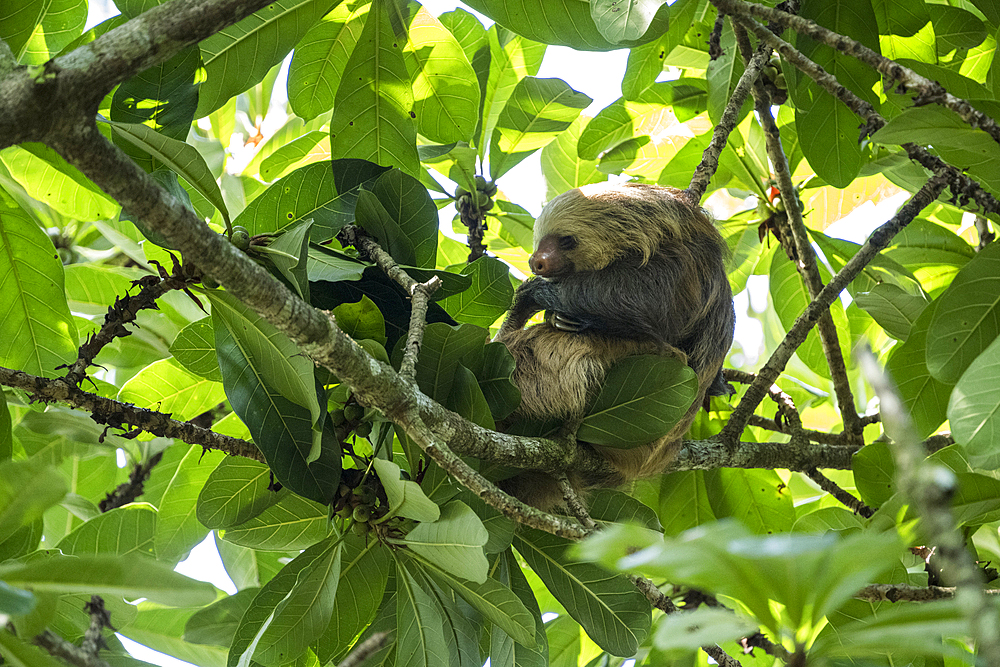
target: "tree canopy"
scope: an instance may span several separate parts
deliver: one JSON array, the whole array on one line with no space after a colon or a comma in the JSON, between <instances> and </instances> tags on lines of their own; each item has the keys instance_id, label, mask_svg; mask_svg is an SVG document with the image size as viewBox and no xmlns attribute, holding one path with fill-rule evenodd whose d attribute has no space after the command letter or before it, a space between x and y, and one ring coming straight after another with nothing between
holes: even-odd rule
<instances>
[{"instance_id":1,"label":"tree canopy","mask_svg":"<svg viewBox=\"0 0 1000 667\"><path fill-rule=\"evenodd\" d=\"M1000 245L992 242L1000 214L1000 9L994 0L833 0L758 4L741 0L520 0L475 0L437 16L413 0L118 0L119 14L86 31L87 0L5 0L0 8L0 539L0 665L137 665L115 633L201 667L361 665L530 667L550 665L900 666L1000 665L997 561L1000 551ZM548 196L613 177L668 185L714 214L730 250L728 273L733 293L756 290L747 316L761 323L763 351L736 346L725 369L736 394L705 403L667 474L579 497L566 483L566 514L543 512L506 494L494 483L520 468L560 478L608 466L586 443L632 448L677 423L664 404L691 405L689 371L663 359L629 358L616 365L580 425L511 422L520 397L509 350L491 339L528 267L534 220L509 184L511 168L538 152ZM587 118L591 98L559 79L537 77L548 44L588 51L630 50L619 99ZM210 534L237 591L233 596L173 571ZM862 244L831 227L868 202L903 200ZM279 70L290 53L286 91L275 91ZM455 210L448 235L441 232L442 209Z\"/></svg>"}]
</instances>

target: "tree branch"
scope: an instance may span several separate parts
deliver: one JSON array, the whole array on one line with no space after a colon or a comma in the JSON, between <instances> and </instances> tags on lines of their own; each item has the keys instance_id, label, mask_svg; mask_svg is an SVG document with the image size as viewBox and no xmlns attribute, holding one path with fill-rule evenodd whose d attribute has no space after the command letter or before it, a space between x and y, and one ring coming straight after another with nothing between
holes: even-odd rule
<instances>
[{"instance_id":1,"label":"tree branch","mask_svg":"<svg viewBox=\"0 0 1000 667\"><path fill-rule=\"evenodd\" d=\"M725 442L735 442L749 420L749 416L761 402L767 390L784 368L791 356L830 304L879 252L887 246L895 235L915 218L918 213L937 198L947 183L947 176L938 174L927 181L924 186L905 203L890 220L875 230L865 243L820 292L797 319L769 359L760 370L754 383L749 387L720 434L720 438Z\"/></svg>"}]
</instances>

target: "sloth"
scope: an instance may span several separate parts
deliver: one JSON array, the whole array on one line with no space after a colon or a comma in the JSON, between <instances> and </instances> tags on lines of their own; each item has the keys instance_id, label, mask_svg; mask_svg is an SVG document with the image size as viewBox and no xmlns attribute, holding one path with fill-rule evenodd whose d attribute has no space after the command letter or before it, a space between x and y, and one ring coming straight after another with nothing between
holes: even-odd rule
<instances>
[{"instance_id":1,"label":"sloth","mask_svg":"<svg viewBox=\"0 0 1000 667\"><path fill-rule=\"evenodd\" d=\"M691 367L698 377L698 392L689 410L666 436L631 449L617 449L578 443L593 448L609 462L614 474L595 478L570 475L573 486L581 490L598 486L613 486L661 473L679 452L681 440L707 396L732 392L721 376L721 366L733 340L735 316L730 286L725 271L726 246L707 214L687 204L676 189L637 183L598 183L568 191L549 202L536 221L530 267L535 276L518 287L510 311L496 338L505 344L515 359L514 381L521 393L521 404L510 420L555 420L577 426L602 385L607 371L623 357L646 354L677 357ZM554 479L541 473L524 471L501 483L504 489L528 503L547 509L560 505L562 496ZM544 322L525 327L529 318L544 310Z\"/></svg>"}]
</instances>

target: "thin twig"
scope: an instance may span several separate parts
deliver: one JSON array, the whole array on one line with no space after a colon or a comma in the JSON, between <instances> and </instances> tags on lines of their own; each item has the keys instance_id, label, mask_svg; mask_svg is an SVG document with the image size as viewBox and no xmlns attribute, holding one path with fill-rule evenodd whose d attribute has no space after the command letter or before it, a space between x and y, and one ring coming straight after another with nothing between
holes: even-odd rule
<instances>
[{"instance_id":1,"label":"thin twig","mask_svg":"<svg viewBox=\"0 0 1000 667\"><path fill-rule=\"evenodd\" d=\"M835 483L816 469L806 470L805 474L819 486L823 490L830 494L840 502L853 511L865 518L871 518L875 513L875 509L871 508Z\"/></svg>"},{"instance_id":2,"label":"thin twig","mask_svg":"<svg viewBox=\"0 0 1000 667\"><path fill-rule=\"evenodd\" d=\"M589 529L596 529L596 524L590 516L582 500L570 481L567 475L564 473L555 477L568 509L580 522L583 526Z\"/></svg>"},{"instance_id":3,"label":"thin twig","mask_svg":"<svg viewBox=\"0 0 1000 667\"><path fill-rule=\"evenodd\" d=\"M21 389L32 395L35 399L47 402L56 401L88 411L95 422L122 429L127 426L162 437L176 438L190 444L198 445L208 450L216 450L262 462L265 458L252 442L223 435L187 422L178 421L163 413L139 407L84 391L62 379L47 379L22 372L0 367L0 385ZM133 435L130 431L125 437Z\"/></svg>"},{"instance_id":4,"label":"thin twig","mask_svg":"<svg viewBox=\"0 0 1000 667\"><path fill-rule=\"evenodd\" d=\"M942 587L938 586L916 587L904 584L876 584L864 587L854 594L854 598L873 602L886 601L891 602L912 601L917 602L930 601L955 598L956 587ZM988 589L981 591L984 595L995 598L1000 596L1000 590L994 589Z\"/></svg>"},{"instance_id":5,"label":"thin twig","mask_svg":"<svg viewBox=\"0 0 1000 667\"><path fill-rule=\"evenodd\" d=\"M733 90L722 116L714 129L712 139L695 171L688 187L684 190L683 195L692 206L698 206L718 165L720 154L737 122L741 108L749 95L752 85L767 62L767 58L761 54L751 59Z\"/></svg>"},{"instance_id":6,"label":"thin twig","mask_svg":"<svg viewBox=\"0 0 1000 667\"><path fill-rule=\"evenodd\" d=\"M433 276L427 282L413 285L411 292L411 308L410 319L404 351L400 369L400 375L411 380L415 378L416 372L416 365L423 336L426 326L426 315L430 295L440 287L442 281L437 276Z\"/></svg>"}]
</instances>

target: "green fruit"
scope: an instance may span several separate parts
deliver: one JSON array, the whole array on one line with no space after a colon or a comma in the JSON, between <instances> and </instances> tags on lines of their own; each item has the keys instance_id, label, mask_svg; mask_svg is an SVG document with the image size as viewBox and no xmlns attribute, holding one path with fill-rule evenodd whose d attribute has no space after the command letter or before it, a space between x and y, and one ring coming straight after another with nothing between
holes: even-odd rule
<instances>
[{"instance_id":1,"label":"green fruit","mask_svg":"<svg viewBox=\"0 0 1000 667\"><path fill-rule=\"evenodd\" d=\"M461 187L458 187L455 193L455 199L459 199L466 195L470 194L469 191Z\"/></svg>"},{"instance_id":2,"label":"green fruit","mask_svg":"<svg viewBox=\"0 0 1000 667\"><path fill-rule=\"evenodd\" d=\"M346 420L351 422L360 421L364 416L364 408L355 404L345 406L344 413Z\"/></svg>"},{"instance_id":3,"label":"green fruit","mask_svg":"<svg viewBox=\"0 0 1000 667\"><path fill-rule=\"evenodd\" d=\"M787 85L786 78L783 73L779 73L774 80L774 84L778 89L783 90L787 90Z\"/></svg>"},{"instance_id":4,"label":"green fruit","mask_svg":"<svg viewBox=\"0 0 1000 667\"><path fill-rule=\"evenodd\" d=\"M371 506L375 503L376 495L374 489L366 485L357 487L354 491L354 496L357 498L360 505Z\"/></svg>"},{"instance_id":5,"label":"green fruit","mask_svg":"<svg viewBox=\"0 0 1000 667\"><path fill-rule=\"evenodd\" d=\"M369 526L367 522L354 522L351 529L354 534L360 537L365 536L369 530Z\"/></svg>"},{"instance_id":6,"label":"green fruit","mask_svg":"<svg viewBox=\"0 0 1000 667\"><path fill-rule=\"evenodd\" d=\"M354 509L348 505L345 505L344 507L337 511L337 516L346 519L353 517Z\"/></svg>"},{"instance_id":7,"label":"green fruit","mask_svg":"<svg viewBox=\"0 0 1000 667\"><path fill-rule=\"evenodd\" d=\"M498 192L498 188L495 182L490 182L486 188L485 188L484 192L492 197Z\"/></svg>"},{"instance_id":8,"label":"green fruit","mask_svg":"<svg viewBox=\"0 0 1000 667\"><path fill-rule=\"evenodd\" d=\"M344 409L339 409L330 412L330 417L331 425L335 427L342 425L346 421L346 417Z\"/></svg>"},{"instance_id":9,"label":"green fruit","mask_svg":"<svg viewBox=\"0 0 1000 667\"><path fill-rule=\"evenodd\" d=\"M372 515L372 508L368 506L360 505L353 509L353 517L356 522L365 523L371 519Z\"/></svg>"},{"instance_id":10,"label":"green fruit","mask_svg":"<svg viewBox=\"0 0 1000 667\"><path fill-rule=\"evenodd\" d=\"M774 200L775 210L781 212L785 211L785 207L784 203L780 197Z\"/></svg>"},{"instance_id":11,"label":"green fruit","mask_svg":"<svg viewBox=\"0 0 1000 667\"><path fill-rule=\"evenodd\" d=\"M475 183L476 189L481 191L485 191L489 184L487 180L484 176L480 175L475 175Z\"/></svg>"},{"instance_id":12,"label":"green fruit","mask_svg":"<svg viewBox=\"0 0 1000 667\"><path fill-rule=\"evenodd\" d=\"M369 422L363 422L358 424L354 430L357 435L366 438L371 435L372 429L372 424Z\"/></svg>"},{"instance_id":13,"label":"green fruit","mask_svg":"<svg viewBox=\"0 0 1000 667\"><path fill-rule=\"evenodd\" d=\"M481 191L477 191L475 201L477 207L485 210L487 203L491 201L490 197L486 193Z\"/></svg>"},{"instance_id":14,"label":"green fruit","mask_svg":"<svg viewBox=\"0 0 1000 667\"><path fill-rule=\"evenodd\" d=\"M237 226L233 228L232 234L230 237L230 242L240 250L246 252L250 246L250 236L248 231L245 227Z\"/></svg>"}]
</instances>

